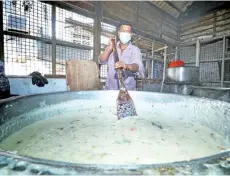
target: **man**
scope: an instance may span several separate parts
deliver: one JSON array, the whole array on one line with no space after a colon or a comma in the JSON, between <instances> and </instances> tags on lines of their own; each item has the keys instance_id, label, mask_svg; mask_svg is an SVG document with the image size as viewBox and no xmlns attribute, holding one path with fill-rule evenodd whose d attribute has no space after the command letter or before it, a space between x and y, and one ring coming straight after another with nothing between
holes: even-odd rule
<instances>
[{"instance_id":1,"label":"man","mask_svg":"<svg viewBox=\"0 0 230 176\"><path fill-rule=\"evenodd\" d=\"M124 81L125 85L128 90L136 90L136 84L135 75L137 76L138 75L143 76L143 71L144 71L141 53L139 48L133 45L132 45L131 41L132 33L132 26L129 24L122 24L119 29L118 34L120 41L116 44L119 60L117 63L114 63L114 59L113 48L112 42L113 38L110 38L110 44L105 50L99 57L99 63L102 64L108 64L108 74L106 82L106 85L105 89L108 90L117 90L119 89L119 85L117 76L115 68L120 68L124 70L125 79Z\"/></svg>"}]
</instances>

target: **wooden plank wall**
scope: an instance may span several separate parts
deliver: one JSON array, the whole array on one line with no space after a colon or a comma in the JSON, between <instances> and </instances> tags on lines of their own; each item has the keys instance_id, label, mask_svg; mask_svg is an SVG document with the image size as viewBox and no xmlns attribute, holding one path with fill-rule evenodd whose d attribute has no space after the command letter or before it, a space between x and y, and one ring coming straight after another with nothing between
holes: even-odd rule
<instances>
[{"instance_id":1,"label":"wooden plank wall","mask_svg":"<svg viewBox=\"0 0 230 176\"><path fill-rule=\"evenodd\" d=\"M227 9L223 10L219 10L207 15L203 16L199 19L195 19L182 24L181 26L181 30L180 39L182 45L184 44L188 44L195 43L194 39L200 36L209 35L213 35L213 37L218 38L219 38L225 35L230 35L230 9Z\"/></svg>"}]
</instances>

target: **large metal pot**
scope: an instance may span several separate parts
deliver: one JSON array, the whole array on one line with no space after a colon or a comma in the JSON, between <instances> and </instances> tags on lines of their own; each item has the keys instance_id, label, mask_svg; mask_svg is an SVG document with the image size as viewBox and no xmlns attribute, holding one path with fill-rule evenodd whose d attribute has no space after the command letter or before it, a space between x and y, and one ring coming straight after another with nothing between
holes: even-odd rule
<instances>
[{"instance_id":1,"label":"large metal pot","mask_svg":"<svg viewBox=\"0 0 230 176\"><path fill-rule=\"evenodd\" d=\"M64 175L71 174L117 174L121 175L128 174L132 175L137 174L178 174L182 175L201 174L230 174L229 169L229 162L230 152L227 151L195 160L161 164L139 165L117 165L79 164L48 160L29 157L25 156L21 156L11 151L4 151L0 150L0 175L9 174L60 174ZM62 109L62 103L77 99L96 100L100 103L105 103L112 107L116 108L116 100L118 93L117 91L84 91L80 92L63 92L15 97L0 102L0 142L11 134L35 122L51 117L51 116L60 114L60 112L65 113L69 109ZM183 108L187 109L186 111L182 111L179 113L189 120L198 122L222 135L226 138L230 140L230 128L226 125L230 123L230 104L226 102L221 102L221 101L170 94L165 94L146 92L129 91L131 96L132 96L138 112L143 111L142 106L143 102L147 102L152 106L154 104L161 104L168 108L175 109L175 113L180 109L174 108L175 104L173 103L183 102ZM54 104L59 105L60 109L59 110L50 108L46 113L41 110ZM39 110L37 115L31 116L25 115L32 111ZM171 118L174 118L173 113Z\"/></svg>"},{"instance_id":2,"label":"large metal pot","mask_svg":"<svg viewBox=\"0 0 230 176\"><path fill-rule=\"evenodd\" d=\"M189 66L190 67L186 66L188 67L178 67L170 68L166 69L166 82L185 82L189 83L195 82L199 82L199 67L195 67Z\"/></svg>"}]
</instances>

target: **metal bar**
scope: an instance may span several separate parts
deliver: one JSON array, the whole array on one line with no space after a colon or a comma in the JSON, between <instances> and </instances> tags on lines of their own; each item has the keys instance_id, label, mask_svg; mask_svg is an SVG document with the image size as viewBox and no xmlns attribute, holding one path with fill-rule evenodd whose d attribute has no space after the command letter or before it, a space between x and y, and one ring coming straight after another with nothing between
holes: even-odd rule
<instances>
[{"instance_id":1,"label":"metal bar","mask_svg":"<svg viewBox=\"0 0 230 176\"><path fill-rule=\"evenodd\" d=\"M49 39L46 38L33 36L21 33L12 32L8 31L3 31L3 32L4 35L8 35L22 38L26 38L34 40L37 40L45 43L50 44L53 42L51 41L53 40Z\"/></svg>"},{"instance_id":2,"label":"metal bar","mask_svg":"<svg viewBox=\"0 0 230 176\"><path fill-rule=\"evenodd\" d=\"M93 50L94 58L93 56L94 61L98 64L98 57L101 52L101 22L102 12L102 8L103 2L94 2L96 3L96 7L95 12L96 10L96 15L94 19L94 45Z\"/></svg>"},{"instance_id":3,"label":"metal bar","mask_svg":"<svg viewBox=\"0 0 230 176\"><path fill-rule=\"evenodd\" d=\"M101 30L101 35L105 37L109 37L108 38L112 35L114 35L115 37L116 33L117 32L111 32L103 30ZM92 28L85 27L87 28L83 27L82 28L82 29L92 33L94 32L93 26Z\"/></svg>"},{"instance_id":4,"label":"metal bar","mask_svg":"<svg viewBox=\"0 0 230 176\"><path fill-rule=\"evenodd\" d=\"M151 56L146 56L142 57L143 60L147 60L148 59L153 60L162 61L162 59L150 57Z\"/></svg>"},{"instance_id":5,"label":"metal bar","mask_svg":"<svg viewBox=\"0 0 230 176\"><path fill-rule=\"evenodd\" d=\"M148 60L148 77L150 80L151 74L151 60Z\"/></svg>"},{"instance_id":6,"label":"metal bar","mask_svg":"<svg viewBox=\"0 0 230 176\"><path fill-rule=\"evenodd\" d=\"M199 67L200 53L200 41L201 40L197 39L196 44L196 61L195 66L198 67Z\"/></svg>"},{"instance_id":7,"label":"metal bar","mask_svg":"<svg viewBox=\"0 0 230 176\"><path fill-rule=\"evenodd\" d=\"M214 60L204 61L200 61L200 63L208 63L217 62L221 62L222 60L223 59L219 60ZM195 64L195 62L185 62L185 64ZM230 60L230 58L225 58L225 62L227 60Z\"/></svg>"},{"instance_id":8,"label":"metal bar","mask_svg":"<svg viewBox=\"0 0 230 176\"><path fill-rule=\"evenodd\" d=\"M161 80L156 79L152 80L154 79L148 79L138 78L137 81L146 81L144 80L149 81L161 82Z\"/></svg>"},{"instance_id":9,"label":"metal bar","mask_svg":"<svg viewBox=\"0 0 230 176\"><path fill-rule=\"evenodd\" d=\"M151 60L151 74L150 79L153 79L154 69L153 71L154 67L154 60Z\"/></svg>"},{"instance_id":10,"label":"metal bar","mask_svg":"<svg viewBox=\"0 0 230 176\"><path fill-rule=\"evenodd\" d=\"M56 40L56 44L62 46L70 47L84 50L92 50L93 48L94 47L82 45L69 42L58 40Z\"/></svg>"},{"instance_id":11,"label":"metal bar","mask_svg":"<svg viewBox=\"0 0 230 176\"><path fill-rule=\"evenodd\" d=\"M154 50L155 44L155 40L153 40L152 45L152 57L153 59L151 61L151 77L149 78L153 79L154 77L153 78L154 70Z\"/></svg>"},{"instance_id":12,"label":"metal bar","mask_svg":"<svg viewBox=\"0 0 230 176\"><path fill-rule=\"evenodd\" d=\"M147 80L148 76L148 62L147 64L148 60L145 60L145 77Z\"/></svg>"},{"instance_id":13,"label":"metal bar","mask_svg":"<svg viewBox=\"0 0 230 176\"><path fill-rule=\"evenodd\" d=\"M165 45L164 50L164 65L163 76L161 88L160 92L164 91L163 90L163 87L165 79L166 67L167 51L167 47Z\"/></svg>"},{"instance_id":14,"label":"metal bar","mask_svg":"<svg viewBox=\"0 0 230 176\"><path fill-rule=\"evenodd\" d=\"M6 2L4 1L0 1L0 42L1 40L0 45L0 62L1 60L4 64L4 41L3 26L3 2Z\"/></svg>"},{"instance_id":15,"label":"metal bar","mask_svg":"<svg viewBox=\"0 0 230 176\"><path fill-rule=\"evenodd\" d=\"M18 37L31 39L33 40L37 40L48 44L52 44L52 40L50 39L39 37L29 35L18 33L11 32L7 31L3 31L4 36L5 35L9 35ZM60 40L56 40L56 44L59 45L69 47L80 49L87 50L92 50L93 48L94 47L82 45L73 43Z\"/></svg>"},{"instance_id":16,"label":"metal bar","mask_svg":"<svg viewBox=\"0 0 230 176\"><path fill-rule=\"evenodd\" d=\"M92 30L93 28L94 27L88 24L85 24L69 18L66 18L65 21L66 23L71 24L74 26L80 26L89 30Z\"/></svg>"},{"instance_id":17,"label":"metal bar","mask_svg":"<svg viewBox=\"0 0 230 176\"><path fill-rule=\"evenodd\" d=\"M226 45L225 47L226 43L226 39L224 35L223 40L223 51L222 55L223 53L222 58L221 73L221 87L223 87L224 76L225 62L225 49Z\"/></svg>"},{"instance_id":18,"label":"metal bar","mask_svg":"<svg viewBox=\"0 0 230 176\"><path fill-rule=\"evenodd\" d=\"M187 42L187 39L182 41L181 47L194 46L196 44L196 40L194 40L198 38L193 38L193 40L192 38L190 42ZM206 43L209 42L213 42L222 40L223 36L221 36L211 37L211 34L210 37L208 40L202 41Z\"/></svg>"},{"instance_id":19,"label":"metal bar","mask_svg":"<svg viewBox=\"0 0 230 176\"><path fill-rule=\"evenodd\" d=\"M175 54L175 60L179 59L178 58L178 47L176 45Z\"/></svg>"},{"instance_id":20,"label":"metal bar","mask_svg":"<svg viewBox=\"0 0 230 176\"><path fill-rule=\"evenodd\" d=\"M154 51L155 52L156 52L167 49L169 47L167 46L160 48Z\"/></svg>"},{"instance_id":21,"label":"metal bar","mask_svg":"<svg viewBox=\"0 0 230 176\"><path fill-rule=\"evenodd\" d=\"M52 5L52 75L56 75L56 6L54 5Z\"/></svg>"},{"instance_id":22,"label":"metal bar","mask_svg":"<svg viewBox=\"0 0 230 176\"><path fill-rule=\"evenodd\" d=\"M228 90L226 91L230 90L230 88L223 88L215 87L211 87L197 86L191 86L194 88L202 89L206 89L219 90Z\"/></svg>"},{"instance_id":23,"label":"metal bar","mask_svg":"<svg viewBox=\"0 0 230 176\"><path fill-rule=\"evenodd\" d=\"M221 83L221 81L201 81L198 83Z\"/></svg>"}]
</instances>

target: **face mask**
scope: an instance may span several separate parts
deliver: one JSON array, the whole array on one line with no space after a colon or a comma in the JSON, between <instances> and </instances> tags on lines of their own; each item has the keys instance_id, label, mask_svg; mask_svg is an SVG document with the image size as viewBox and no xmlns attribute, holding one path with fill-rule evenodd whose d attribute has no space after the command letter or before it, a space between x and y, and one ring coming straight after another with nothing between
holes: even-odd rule
<instances>
[{"instance_id":1,"label":"face mask","mask_svg":"<svg viewBox=\"0 0 230 176\"><path fill-rule=\"evenodd\" d=\"M131 34L126 32L120 32L120 36L119 37L122 44L127 44L131 39Z\"/></svg>"}]
</instances>

